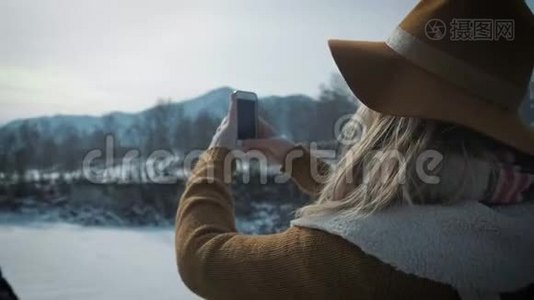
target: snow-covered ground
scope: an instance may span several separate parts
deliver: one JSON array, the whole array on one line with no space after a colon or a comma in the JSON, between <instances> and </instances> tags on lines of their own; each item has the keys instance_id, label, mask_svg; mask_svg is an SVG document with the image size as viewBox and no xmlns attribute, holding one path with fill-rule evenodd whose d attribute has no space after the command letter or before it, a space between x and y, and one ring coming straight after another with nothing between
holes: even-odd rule
<instances>
[{"instance_id":1,"label":"snow-covered ground","mask_svg":"<svg viewBox=\"0 0 534 300\"><path fill-rule=\"evenodd\" d=\"M12 285L19 297L25 300L68 300L72 299L83 300L111 299L115 300L146 299L199 299L180 281L175 264L172 229L138 229L98 228L59 224L48 224L44 225L0 225L0 266L4 275Z\"/></svg>"}]
</instances>

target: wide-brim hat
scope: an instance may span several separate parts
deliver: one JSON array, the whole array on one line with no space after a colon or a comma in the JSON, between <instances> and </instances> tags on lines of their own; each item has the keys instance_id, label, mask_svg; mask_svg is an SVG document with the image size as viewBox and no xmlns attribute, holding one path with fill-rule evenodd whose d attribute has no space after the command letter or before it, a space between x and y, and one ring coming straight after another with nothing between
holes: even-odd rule
<instances>
[{"instance_id":1,"label":"wide-brim hat","mask_svg":"<svg viewBox=\"0 0 534 300\"><path fill-rule=\"evenodd\" d=\"M330 40L329 45L336 64L351 89L360 101L373 110L386 114L431 119L462 125L484 134L528 154L534 155L534 131L519 116L520 105L528 96L528 87L534 64L534 15L522 0L486 1L423 0L410 12L385 42Z\"/></svg>"}]
</instances>

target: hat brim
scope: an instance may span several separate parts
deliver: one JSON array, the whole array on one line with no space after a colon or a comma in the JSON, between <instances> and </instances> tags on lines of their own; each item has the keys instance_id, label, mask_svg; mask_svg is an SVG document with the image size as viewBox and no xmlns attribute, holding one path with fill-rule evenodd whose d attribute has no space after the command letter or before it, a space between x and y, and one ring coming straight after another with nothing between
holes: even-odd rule
<instances>
[{"instance_id":1,"label":"hat brim","mask_svg":"<svg viewBox=\"0 0 534 300\"><path fill-rule=\"evenodd\" d=\"M383 42L329 40L329 46L334 59L342 75L353 92L362 103L373 110L386 114L399 116L414 117L443 121L465 126L495 139L528 154L534 155L534 131L523 123L517 111L506 110L474 95L463 89L452 84L413 64L395 52Z\"/></svg>"}]
</instances>

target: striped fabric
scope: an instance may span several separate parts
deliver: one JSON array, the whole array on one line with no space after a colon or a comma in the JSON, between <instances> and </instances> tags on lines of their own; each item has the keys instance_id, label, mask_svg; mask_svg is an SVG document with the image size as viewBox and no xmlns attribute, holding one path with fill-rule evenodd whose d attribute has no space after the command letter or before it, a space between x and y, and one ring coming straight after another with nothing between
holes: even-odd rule
<instances>
[{"instance_id":1,"label":"striped fabric","mask_svg":"<svg viewBox=\"0 0 534 300\"><path fill-rule=\"evenodd\" d=\"M518 203L529 199L533 199L534 195L534 172L529 168L523 164L518 165L514 157L508 156L507 157L497 170L495 170L489 185L488 196L480 202L495 205L502 205Z\"/></svg>"}]
</instances>

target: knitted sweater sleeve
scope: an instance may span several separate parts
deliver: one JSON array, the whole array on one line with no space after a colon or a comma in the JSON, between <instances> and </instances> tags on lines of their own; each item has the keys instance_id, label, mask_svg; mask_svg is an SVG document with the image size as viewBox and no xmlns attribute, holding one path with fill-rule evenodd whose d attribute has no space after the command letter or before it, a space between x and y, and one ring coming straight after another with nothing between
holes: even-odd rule
<instances>
[{"instance_id":1,"label":"knitted sweater sleeve","mask_svg":"<svg viewBox=\"0 0 534 300\"><path fill-rule=\"evenodd\" d=\"M301 191L313 197L317 197L321 191L330 171L330 167L327 163L311 154L308 149L301 145L298 145L289 150L282 166L281 171L290 175Z\"/></svg>"},{"instance_id":2,"label":"knitted sweater sleeve","mask_svg":"<svg viewBox=\"0 0 534 300\"><path fill-rule=\"evenodd\" d=\"M294 227L284 232L270 235L256 236L238 234L235 227L232 198L226 180L225 166L229 168L228 150L221 148L213 148L204 153L194 169L181 199L177 214L175 243L178 269L182 279L189 288L200 296L209 299L223 299L328 298L336 295L336 291L342 290L347 281L340 280L338 275L341 268L347 268L347 261L362 262L362 268L350 267L357 271L359 277L365 278L366 260L358 256L351 245L332 235L319 231ZM369 290L364 281L349 281L350 290L356 291L364 297ZM332 254L333 247L338 249Z\"/></svg>"}]
</instances>

